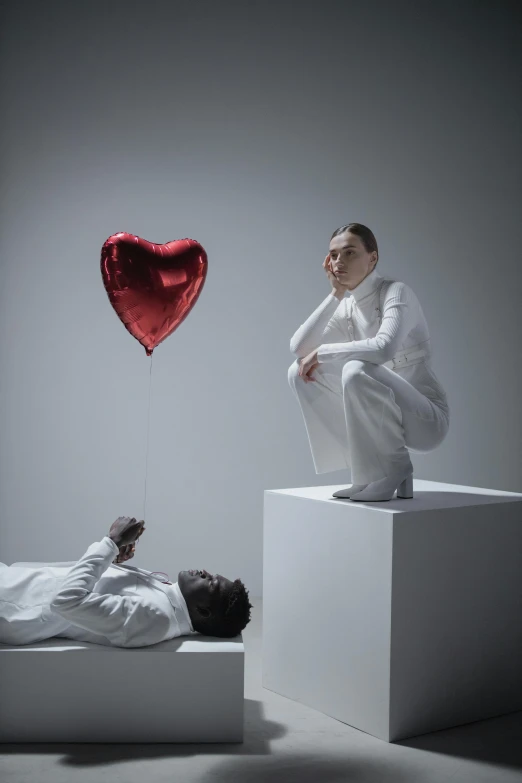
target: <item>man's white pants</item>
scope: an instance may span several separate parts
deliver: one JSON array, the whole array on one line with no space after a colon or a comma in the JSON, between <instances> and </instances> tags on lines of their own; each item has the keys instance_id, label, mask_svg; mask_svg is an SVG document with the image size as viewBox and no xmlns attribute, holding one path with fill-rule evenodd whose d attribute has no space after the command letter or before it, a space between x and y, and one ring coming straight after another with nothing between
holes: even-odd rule
<instances>
[{"instance_id":1,"label":"man's white pants","mask_svg":"<svg viewBox=\"0 0 522 783\"><path fill-rule=\"evenodd\" d=\"M437 447L445 437L449 426L449 414L420 392L404 378L387 367L360 360L337 361L320 363L312 372L313 382L306 382L298 375L299 359L289 367L288 377L290 385L299 401L309 440L316 473L322 473L351 467L351 479L353 484L366 484L401 472L411 464L409 451L428 452Z\"/></svg>"}]
</instances>

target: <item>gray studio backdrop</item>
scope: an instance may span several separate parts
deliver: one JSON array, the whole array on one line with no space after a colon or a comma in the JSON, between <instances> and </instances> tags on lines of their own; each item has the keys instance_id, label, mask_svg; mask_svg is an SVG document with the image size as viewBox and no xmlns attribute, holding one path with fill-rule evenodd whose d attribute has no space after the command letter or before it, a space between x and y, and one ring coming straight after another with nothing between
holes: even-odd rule
<instances>
[{"instance_id":1,"label":"gray studio backdrop","mask_svg":"<svg viewBox=\"0 0 522 783\"><path fill-rule=\"evenodd\" d=\"M379 272L407 282L419 296L432 333L435 369L448 392L452 418L449 436L436 452L412 457L418 478L522 491L520 316L521 105L517 85L520 68L520 15L510 2L148 2L3 3L1 59L1 131L2 179L0 311L0 560L74 560L121 515L142 516L150 361L110 308L99 270L100 247L110 234L125 230L157 243L190 236L203 244L210 260L207 281L194 311L153 354L146 530L133 563L175 576L180 568L200 567L244 580L253 597L261 594L263 490L350 481L346 471L316 476L300 411L288 385L289 336L330 291L322 266L332 231L345 222L360 221L374 230L380 248Z\"/></svg>"}]
</instances>

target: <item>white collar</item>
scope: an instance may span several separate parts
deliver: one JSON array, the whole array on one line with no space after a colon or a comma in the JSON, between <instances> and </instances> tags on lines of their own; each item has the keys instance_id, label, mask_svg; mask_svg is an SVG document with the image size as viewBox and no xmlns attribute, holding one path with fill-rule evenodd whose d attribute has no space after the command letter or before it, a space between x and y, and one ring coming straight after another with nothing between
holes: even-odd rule
<instances>
[{"instance_id":1,"label":"white collar","mask_svg":"<svg viewBox=\"0 0 522 783\"><path fill-rule=\"evenodd\" d=\"M352 290L347 288L347 292L352 295L354 299L357 303L368 296L376 290L384 278L377 272L376 266L374 269Z\"/></svg>"},{"instance_id":2,"label":"white collar","mask_svg":"<svg viewBox=\"0 0 522 783\"><path fill-rule=\"evenodd\" d=\"M182 617L177 616L175 612L173 616L179 624L181 635L195 634L199 632L194 630L186 601L177 582L173 583L169 583L163 582L156 577L152 576L153 572L125 563L120 565L112 564L113 567L127 571L133 571L143 575L153 584L159 588L168 595L171 590L174 596L174 604L181 609ZM169 600L172 604L170 597Z\"/></svg>"},{"instance_id":3,"label":"white collar","mask_svg":"<svg viewBox=\"0 0 522 783\"><path fill-rule=\"evenodd\" d=\"M196 633L193 627L188 608L187 604L180 588L177 582L174 582L171 586L176 596L179 606L183 612L187 627L184 628L182 623L180 623L180 629L184 632L182 635L188 633L187 626L191 633Z\"/></svg>"}]
</instances>

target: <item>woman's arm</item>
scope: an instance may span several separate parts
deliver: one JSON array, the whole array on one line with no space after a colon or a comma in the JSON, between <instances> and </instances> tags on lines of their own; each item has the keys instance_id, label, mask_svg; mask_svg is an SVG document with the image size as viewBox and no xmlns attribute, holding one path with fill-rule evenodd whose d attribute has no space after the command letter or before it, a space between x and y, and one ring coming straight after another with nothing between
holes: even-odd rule
<instances>
[{"instance_id":1,"label":"woman's arm","mask_svg":"<svg viewBox=\"0 0 522 783\"><path fill-rule=\"evenodd\" d=\"M338 342L345 339L345 335L340 328L335 314L341 300L331 292L319 306L297 330L290 340L290 351L300 359L305 357L323 343L328 338L333 342Z\"/></svg>"},{"instance_id":2,"label":"woman's arm","mask_svg":"<svg viewBox=\"0 0 522 783\"><path fill-rule=\"evenodd\" d=\"M319 363L338 360L359 359L376 364L383 364L390 360L399 349L413 325L410 318L413 302L410 289L403 283L399 281L395 281L388 287L383 306L382 322L378 332L373 338L344 342L323 343L318 350L316 359Z\"/></svg>"}]
</instances>

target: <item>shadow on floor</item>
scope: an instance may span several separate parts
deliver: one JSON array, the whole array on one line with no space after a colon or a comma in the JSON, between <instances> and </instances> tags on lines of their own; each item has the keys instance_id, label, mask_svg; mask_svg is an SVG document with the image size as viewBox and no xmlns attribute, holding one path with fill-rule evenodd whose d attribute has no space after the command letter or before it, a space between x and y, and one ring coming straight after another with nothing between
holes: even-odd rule
<instances>
[{"instance_id":1,"label":"shadow on floor","mask_svg":"<svg viewBox=\"0 0 522 783\"><path fill-rule=\"evenodd\" d=\"M330 755L322 755L312 749L309 754L280 752L276 756L250 759L242 757L219 762L210 770L198 779L198 783L262 783L374 783L419 783L419 769L408 771L399 765L392 768L389 761L370 758L350 757L348 751L345 758L334 758Z\"/></svg>"},{"instance_id":2,"label":"shadow on floor","mask_svg":"<svg viewBox=\"0 0 522 783\"><path fill-rule=\"evenodd\" d=\"M265 783L271 781L290 783L366 783L373 780L382 783L418 783L420 774L418 765L409 770L401 762L390 764L391 758L368 757L347 753L346 758L334 758L315 752L313 746L310 753L289 753L282 749L275 755L249 759L245 757L228 758L221 761L199 779L200 783L254 783ZM512 714L428 734L391 744L483 762L496 766L521 767L521 743L522 713Z\"/></svg>"},{"instance_id":3,"label":"shadow on floor","mask_svg":"<svg viewBox=\"0 0 522 783\"><path fill-rule=\"evenodd\" d=\"M515 768L522 768L522 711L471 723L395 742L393 744L426 751Z\"/></svg>"}]
</instances>

